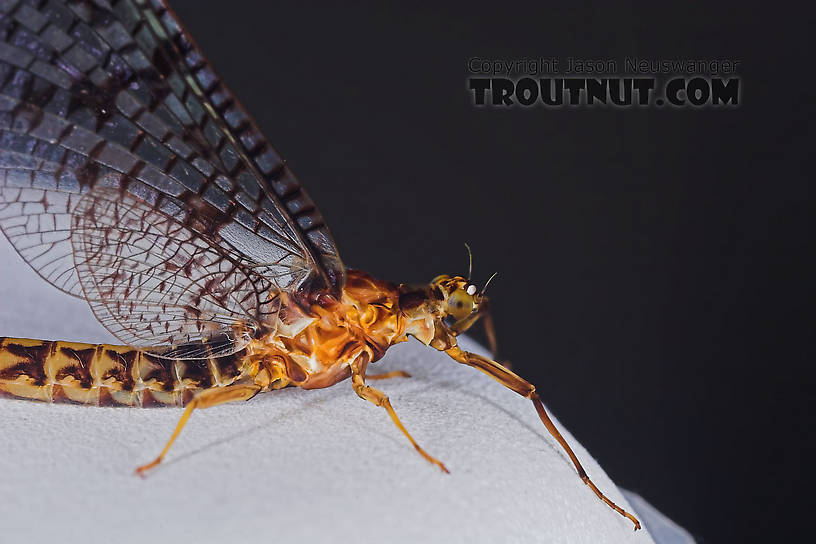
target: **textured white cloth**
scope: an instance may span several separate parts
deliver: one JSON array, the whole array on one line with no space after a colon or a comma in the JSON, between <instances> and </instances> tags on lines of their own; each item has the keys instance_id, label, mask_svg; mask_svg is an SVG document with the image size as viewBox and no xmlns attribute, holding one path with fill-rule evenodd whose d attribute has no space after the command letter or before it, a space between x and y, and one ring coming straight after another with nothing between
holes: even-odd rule
<instances>
[{"instance_id":1,"label":"textured white cloth","mask_svg":"<svg viewBox=\"0 0 816 544\"><path fill-rule=\"evenodd\" d=\"M577 476L570 461L540 423L532 404L472 369L454 363L444 355L413 341L391 349L384 360L372 366L370 371L407 370L414 377L376 382L390 397L405 426L430 453L445 462L452 474L446 475L422 459L390 421L385 411L357 398L347 381L325 390L307 391L291 389L260 395L250 401L196 412L162 466L143 481L132 469L156 456L179 418L180 409L101 408L62 404L52 405L0 397L0 540L7 542L236 542L551 542L589 543L652 542L646 529L634 533L632 524L599 501ZM114 341L94 319L86 303L59 293L33 274L0 235L0 335L91 342ZM562 431L598 487L626 509L630 506L591 456L562 427ZM467 349L480 350L472 341L462 339Z\"/></svg>"}]
</instances>

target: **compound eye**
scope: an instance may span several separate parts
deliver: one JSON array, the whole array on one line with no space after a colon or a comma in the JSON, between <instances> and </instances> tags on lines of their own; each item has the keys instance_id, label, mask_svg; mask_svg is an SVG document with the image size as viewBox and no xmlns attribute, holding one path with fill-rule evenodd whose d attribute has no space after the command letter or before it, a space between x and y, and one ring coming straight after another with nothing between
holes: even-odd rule
<instances>
[{"instance_id":1,"label":"compound eye","mask_svg":"<svg viewBox=\"0 0 816 544\"><path fill-rule=\"evenodd\" d=\"M461 288L454 291L448 298L448 313L457 320L462 319L470 315L474 309L474 297L466 290Z\"/></svg>"}]
</instances>

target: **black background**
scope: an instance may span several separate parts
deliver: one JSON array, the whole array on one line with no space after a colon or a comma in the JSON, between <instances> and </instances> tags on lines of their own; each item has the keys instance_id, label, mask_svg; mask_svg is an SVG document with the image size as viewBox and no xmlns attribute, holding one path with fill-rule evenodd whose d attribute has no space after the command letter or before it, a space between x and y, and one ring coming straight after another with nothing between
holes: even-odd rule
<instances>
[{"instance_id":1,"label":"black background","mask_svg":"<svg viewBox=\"0 0 816 544\"><path fill-rule=\"evenodd\" d=\"M784 23L771 23L766 12L739 3L729 8L680 4L668 10L632 5L581 7L559 2L479 6L473 3L404 8L360 4L339 6L236 1L216 6L181 0L171 2L201 47L320 205L346 264L394 281L427 281L439 273L466 273L465 240L473 247L476 282L500 272L490 289L502 353L537 386L551 410L598 459L618 485L637 491L704 542L770 541L804 523L810 501L796 496L809 482L801 467L814 433L805 418L813 388L811 308L805 287L814 277L803 265L811 253L808 205L814 100L796 60L811 50L801 15L791 14ZM512 59L527 57L740 59L741 105L737 108L475 108L467 88L467 60L475 56Z\"/></svg>"}]
</instances>

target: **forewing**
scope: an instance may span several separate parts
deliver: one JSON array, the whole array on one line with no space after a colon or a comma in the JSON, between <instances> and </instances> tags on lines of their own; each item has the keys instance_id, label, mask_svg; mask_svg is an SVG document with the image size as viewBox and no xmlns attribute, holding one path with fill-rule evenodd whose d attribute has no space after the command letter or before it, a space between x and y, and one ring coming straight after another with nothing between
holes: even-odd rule
<instances>
[{"instance_id":1,"label":"forewing","mask_svg":"<svg viewBox=\"0 0 816 544\"><path fill-rule=\"evenodd\" d=\"M174 346L231 337L234 341L233 351L242 348L252 334L276 312L278 307L274 277L258 274L267 267L247 267L231 254L220 251L184 226L186 212L170 201L165 202L158 208L134 197L113 191L96 190L83 197L74 212L71 242L82 288L97 318L116 336L130 345L139 347ZM173 356L180 356L179 348L174 348Z\"/></svg>"},{"instance_id":2,"label":"forewing","mask_svg":"<svg viewBox=\"0 0 816 544\"><path fill-rule=\"evenodd\" d=\"M195 336L223 317L214 305L226 305L233 324L262 320L277 290L293 290L303 285L336 291L343 283L343 270L330 235L313 203L228 89L220 81L164 3L124 0L110 4L103 2L0 2L0 226L26 261L47 280L72 295L87 297L99 317L118 336L140 345L156 332L161 319L151 299L140 300L155 287L121 291L122 284L139 279L118 279L115 284L97 280L110 271L155 279L169 272L156 269L156 263L173 263L161 249L165 245L200 256L196 269L179 269L172 278L176 295L201 291L204 275L226 273L214 266L229 262L253 279L254 296L244 300L241 279L227 285L238 290L227 300L205 291L203 309L193 305L163 314L179 334L164 337L165 342ZM156 213L169 221L165 230L153 229L139 245L132 242L135 234L114 225L116 220L157 219ZM131 304L142 314L138 322L121 318L123 304ZM137 246L144 257L136 264L116 261ZM88 256L99 250L112 251L101 268ZM91 225L89 216L107 226L105 233ZM97 204L107 211L88 216L88 210ZM258 277L266 277L271 291L259 286ZM171 233L179 239L160 243L158 239Z\"/></svg>"},{"instance_id":3,"label":"forewing","mask_svg":"<svg viewBox=\"0 0 816 544\"><path fill-rule=\"evenodd\" d=\"M75 178L59 177L58 166L35 156L20 154L9 151L15 135L4 132L0 137L0 187L0 228L23 258L38 274L61 290L75 296L83 296L74 264L70 241L72 212L82 196Z\"/></svg>"}]
</instances>

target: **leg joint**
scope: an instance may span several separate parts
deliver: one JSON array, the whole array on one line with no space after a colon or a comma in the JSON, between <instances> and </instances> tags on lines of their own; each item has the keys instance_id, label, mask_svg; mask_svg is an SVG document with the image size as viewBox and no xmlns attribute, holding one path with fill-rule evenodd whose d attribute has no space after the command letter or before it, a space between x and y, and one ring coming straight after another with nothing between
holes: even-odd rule
<instances>
[{"instance_id":1,"label":"leg joint","mask_svg":"<svg viewBox=\"0 0 816 544\"><path fill-rule=\"evenodd\" d=\"M529 383L530 387L530 388L529 392L523 395L526 398L530 400L534 400L534 398L538 398L538 396L536 392L536 387Z\"/></svg>"}]
</instances>

